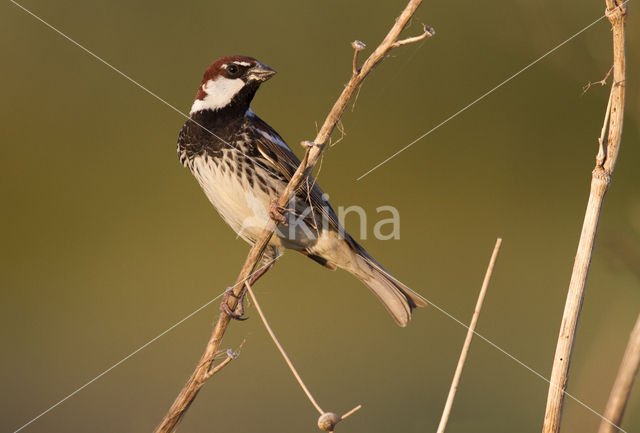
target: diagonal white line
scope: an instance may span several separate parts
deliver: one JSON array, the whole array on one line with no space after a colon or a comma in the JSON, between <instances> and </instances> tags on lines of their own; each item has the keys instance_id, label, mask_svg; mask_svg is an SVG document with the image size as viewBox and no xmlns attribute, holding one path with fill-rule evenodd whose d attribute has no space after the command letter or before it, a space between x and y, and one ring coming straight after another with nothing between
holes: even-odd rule
<instances>
[{"instance_id":1,"label":"diagonal white line","mask_svg":"<svg viewBox=\"0 0 640 433\"><path fill-rule=\"evenodd\" d=\"M112 70L132 83L182 116L219 140L232 149L240 153L244 156L252 160L257 164L272 174L276 174L270 169L255 158L246 154L198 122L194 120L188 115L184 113L179 109L149 89L96 54L81 44L70 37L54 26L50 24L31 11L20 4L13 0L9 1L40 22L73 44Z\"/></svg>"},{"instance_id":2,"label":"diagonal white line","mask_svg":"<svg viewBox=\"0 0 640 433\"><path fill-rule=\"evenodd\" d=\"M189 314L132 352L77 389L63 398L41 413L17 429L13 433L19 432L75 395L117 367L147 347L201 311L220 298L225 293L223 292L218 295ZM257 270L253 272L243 280L231 287L235 287L239 284L243 284L248 279L263 268L275 262L280 256L278 256Z\"/></svg>"},{"instance_id":3,"label":"diagonal white line","mask_svg":"<svg viewBox=\"0 0 640 433\"><path fill-rule=\"evenodd\" d=\"M497 85L474 100L420 136L384 160L379 163L356 179L358 181L362 179L403 152L411 147L416 143L432 133L448 122L480 101L527 70L569 42L599 22L607 16L603 15L573 35L550 50L527 65ZM628 0L618 7L627 4Z\"/></svg>"},{"instance_id":4,"label":"diagonal white line","mask_svg":"<svg viewBox=\"0 0 640 433\"><path fill-rule=\"evenodd\" d=\"M480 338L491 346L529 371L550 385L559 388L567 396L605 421L618 429L621 433L627 433L626 431L576 397L565 390L562 390L558 384L554 384L543 375L514 356L493 342L476 331L472 330L473 334ZM440 312L466 329L469 330L469 326L433 302L414 290L410 289L410 290L423 300ZM393 276L389 275L390 278L399 284L404 285Z\"/></svg>"},{"instance_id":5,"label":"diagonal white line","mask_svg":"<svg viewBox=\"0 0 640 433\"><path fill-rule=\"evenodd\" d=\"M32 419L14 431L16 433L22 430L69 399L111 371L141 351L159 339L184 322L214 302L222 296L224 292L223 292L177 322L123 358L84 384Z\"/></svg>"},{"instance_id":6,"label":"diagonal white line","mask_svg":"<svg viewBox=\"0 0 640 433\"><path fill-rule=\"evenodd\" d=\"M625 430L576 397L565 390L562 390L558 384L554 384L543 375L515 357L502 348L474 330L473 329L472 333L506 356L514 361L550 385L559 389L567 396L585 408L623 433L627 433ZM430 305L463 327L469 330L469 326L464 323L448 312L416 292L415 293Z\"/></svg>"}]
</instances>

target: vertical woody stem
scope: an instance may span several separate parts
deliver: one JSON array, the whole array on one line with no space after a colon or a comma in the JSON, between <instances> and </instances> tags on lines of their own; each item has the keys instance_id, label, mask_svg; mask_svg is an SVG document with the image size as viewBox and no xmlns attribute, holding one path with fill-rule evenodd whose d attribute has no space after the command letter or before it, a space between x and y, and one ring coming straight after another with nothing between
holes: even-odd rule
<instances>
[{"instance_id":1,"label":"vertical woody stem","mask_svg":"<svg viewBox=\"0 0 640 433\"><path fill-rule=\"evenodd\" d=\"M592 174L591 189L569 287L554 359L542 433L559 433L564 395L567 385L572 352L588 274L604 197L611 183L611 178L619 152L622 130L625 93L625 34L626 4L619 0L606 0L607 10L606 14L613 27L613 78L607 140L602 140L604 148L603 158L598 158Z\"/></svg>"},{"instance_id":2,"label":"vertical woody stem","mask_svg":"<svg viewBox=\"0 0 640 433\"><path fill-rule=\"evenodd\" d=\"M634 381L640 369L640 314L632 331L612 389L609 398L604 414L605 419L601 423L598 433L615 433L620 430L617 426L621 425L626 406L629 398Z\"/></svg>"}]
</instances>

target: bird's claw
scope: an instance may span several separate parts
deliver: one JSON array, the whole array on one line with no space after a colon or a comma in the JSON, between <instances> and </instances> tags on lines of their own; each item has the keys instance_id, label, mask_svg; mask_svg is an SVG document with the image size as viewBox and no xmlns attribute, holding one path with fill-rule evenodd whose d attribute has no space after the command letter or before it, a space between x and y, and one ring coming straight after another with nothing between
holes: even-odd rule
<instances>
[{"instance_id":1,"label":"bird's claw","mask_svg":"<svg viewBox=\"0 0 640 433\"><path fill-rule=\"evenodd\" d=\"M274 198L271 202L269 210L269 216L276 222L278 222L284 225L288 225L287 219L284 215L285 209L278 205L278 200Z\"/></svg>"},{"instance_id":2,"label":"bird's claw","mask_svg":"<svg viewBox=\"0 0 640 433\"><path fill-rule=\"evenodd\" d=\"M233 293L233 286L227 288L223 296L221 304L221 311L228 315L231 318L235 320L242 321L249 319L244 317L244 297L239 298ZM229 297L238 298L237 311L238 312L234 311L229 307L228 302Z\"/></svg>"}]
</instances>

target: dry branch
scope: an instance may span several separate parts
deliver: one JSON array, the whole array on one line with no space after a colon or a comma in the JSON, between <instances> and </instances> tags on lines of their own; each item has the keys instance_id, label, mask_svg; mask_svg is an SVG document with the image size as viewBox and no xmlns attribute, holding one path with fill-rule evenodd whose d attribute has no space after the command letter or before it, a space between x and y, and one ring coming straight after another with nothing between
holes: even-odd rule
<instances>
[{"instance_id":1,"label":"dry branch","mask_svg":"<svg viewBox=\"0 0 640 433\"><path fill-rule=\"evenodd\" d=\"M363 406L359 405L341 416L331 412L326 412L321 408L312 394L302 379L300 375L272 329L249 283L245 281L246 288L264 325L272 340L280 352L287 365L307 397L312 404L320 414L318 425L321 430L332 432L338 423L352 414L359 410Z\"/></svg>"},{"instance_id":2,"label":"dry branch","mask_svg":"<svg viewBox=\"0 0 640 433\"><path fill-rule=\"evenodd\" d=\"M593 82L589 81L583 88L583 95L593 86L597 84L601 85L603 87L607 84L607 80L609 77L613 70L613 66L612 66L603 79Z\"/></svg>"},{"instance_id":3,"label":"dry branch","mask_svg":"<svg viewBox=\"0 0 640 433\"><path fill-rule=\"evenodd\" d=\"M444 433L452 407L455 396L461 377L462 372L469 350L486 293L497 258L502 241L502 239L498 238L495 245L483 282L477 301L476 306L467 333L452 382L440 423L436 433Z\"/></svg>"},{"instance_id":4,"label":"dry branch","mask_svg":"<svg viewBox=\"0 0 640 433\"><path fill-rule=\"evenodd\" d=\"M542 433L559 433L565 391L567 387L569 369L574 341L587 278L604 197L611 182L611 178L619 152L623 121L626 80L625 63L625 37L626 3L619 0L606 0L607 9L606 14L613 27L613 80L610 101L605 120L608 116L608 139L604 141L604 130L599 143L600 147L592 175L591 189L569 287L554 359Z\"/></svg>"},{"instance_id":5,"label":"dry branch","mask_svg":"<svg viewBox=\"0 0 640 433\"><path fill-rule=\"evenodd\" d=\"M400 46L417 42L431 36L435 35L434 29L423 24L423 34L413 37L412 37L397 41L392 44L392 48L400 47Z\"/></svg>"},{"instance_id":6,"label":"dry branch","mask_svg":"<svg viewBox=\"0 0 640 433\"><path fill-rule=\"evenodd\" d=\"M398 42L398 38L410 19L423 0L410 0L384 39L367 59L360 68L354 67L350 79L329 113L315 139L307 148L303 160L278 200L278 206L285 208L291 196L312 171L326 147L330 136L335 128L354 93L361 85L364 79ZM154 433L167 433L172 431L180 420L206 381L207 372L213 367L214 357L220 345L227 327L231 319L226 313L221 312L205 350L195 370L163 419L156 429ZM250 251L241 270L233 290L234 296L228 296L228 307L233 311L245 293L245 282L259 261L273 234L273 226L265 229Z\"/></svg>"},{"instance_id":7,"label":"dry branch","mask_svg":"<svg viewBox=\"0 0 640 433\"><path fill-rule=\"evenodd\" d=\"M620 430L617 426L621 425L622 419L631 391L635 379L640 369L640 314L632 331L615 380L604 414L604 418L600 426L598 433L615 433Z\"/></svg>"},{"instance_id":8,"label":"dry branch","mask_svg":"<svg viewBox=\"0 0 640 433\"><path fill-rule=\"evenodd\" d=\"M308 388L304 383L301 377L281 344L275 334L268 322L258 301L251 287L248 282L245 282L246 288L267 331L287 364L287 365L303 390L309 400L316 409L321 415L325 413L323 409L321 408Z\"/></svg>"}]
</instances>

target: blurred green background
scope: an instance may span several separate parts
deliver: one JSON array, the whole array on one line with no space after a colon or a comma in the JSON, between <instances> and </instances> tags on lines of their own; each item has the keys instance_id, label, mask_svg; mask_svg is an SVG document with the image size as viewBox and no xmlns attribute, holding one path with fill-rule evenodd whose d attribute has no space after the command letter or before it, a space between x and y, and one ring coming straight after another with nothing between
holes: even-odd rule
<instances>
[{"instance_id":1,"label":"blurred green background","mask_svg":"<svg viewBox=\"0 0 640 433\"><path fill-rule=\"evenodd\" d=\"M393 205L401 212L401 240L381 241L370 238L362 243L398 278L459 319L468 324L496 236L505 240L477 331L537 371L548 377L586 200L608 89L597 86L581 97L582 85L602 78L611 65L610 25L605 19L360 182L357 177L604 13L604 1L543 1L465 2L424 2L406 35L417 34L423 21L438 32L431 40L398 49L366 80L355 109L343 116L346 138L326 154L319 179L335 206L361 205L375 218L376 206ZM174 142L185 119L7 1L0 12L2 66L1 193L0 329L2 345L0 421L2 430L10 433L220 293L233 282L249 248L218 217L187 170L177 163ZM89 2L24 0L22 4L186 113L204 70L215 58L233 53L254 56L280 72L261 89L252 107L299 152L298 141L311 138L349 76L354 38L376 47L406 2L402 1ZM407 329L398 328L370 292L345 272L329 272L299 255L289 253L256 289L276 332L324 409L341 413L360 403L364 408L338 428L344 432L435 432L466 330L434 308L420 309ZM602 411L640 304L639 84L640 34L633 0L628 25L628 100L621 155L605 205L572 363L569 392L597 411ZM217 313L217 301L23 430L27 432L149 432L163 415L199 358ZM246 338L240 357L204 388L181 425L180 432L315 432L316 412L303 396L250 306L248 322L232 324L222 347L236 348ZM478 338L473 343L447 432L535 432L540 431L548 384ZM595 431L600 419L570 398L565 405L563 432ZM640 431L640 386L636 385L623 426L628 432ZM346 226L358 233L354 217Z\"/></svg>"}]
</instances>

